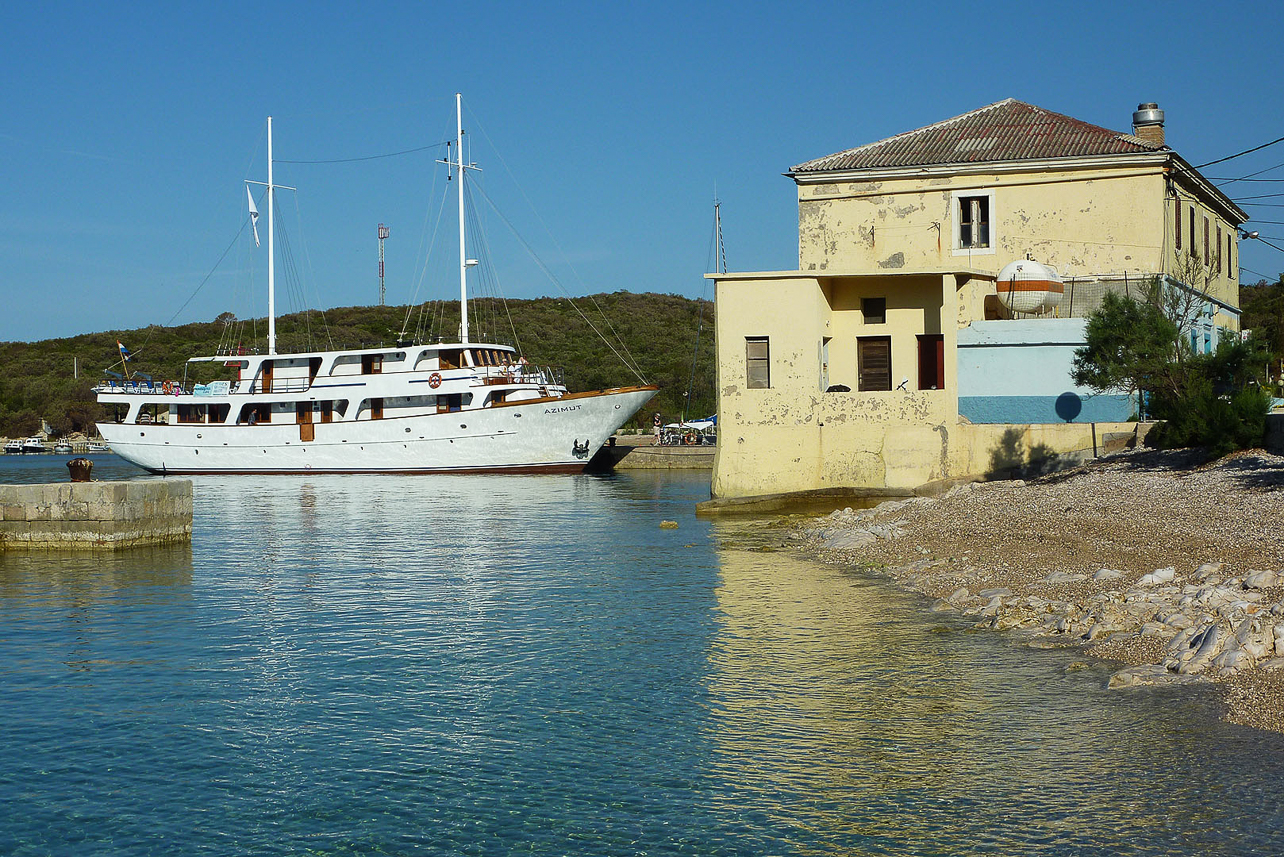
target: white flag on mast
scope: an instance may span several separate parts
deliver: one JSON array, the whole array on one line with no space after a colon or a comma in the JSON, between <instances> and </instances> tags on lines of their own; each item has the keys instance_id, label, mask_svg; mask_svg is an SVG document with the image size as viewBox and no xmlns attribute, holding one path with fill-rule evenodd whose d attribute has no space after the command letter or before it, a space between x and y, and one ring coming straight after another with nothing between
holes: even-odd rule
<instances>
[{"instance_id":1,"label":"white flag on mast","mask_svg":"<svg viewBox=\"0 0 1284 857\"><path fill-rule=\"evenodd\" d=\"M251 220L256 247L260 246L260 241L257 229L257 221L259 217L259 213L256 207L249 186L246 187L249 207L249 212Z\"/></svg>"}]
</instances>

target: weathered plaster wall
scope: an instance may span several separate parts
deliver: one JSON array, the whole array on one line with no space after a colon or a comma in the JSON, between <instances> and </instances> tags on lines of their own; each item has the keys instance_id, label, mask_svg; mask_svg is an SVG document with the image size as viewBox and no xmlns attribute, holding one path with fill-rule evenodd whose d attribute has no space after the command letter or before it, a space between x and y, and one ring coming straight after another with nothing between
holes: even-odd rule
<instances>
[{"instance_id":1,"label":"weathered plaster wall","mask_svg":"<svg viewBox=\"0 0 1284 857\"><path fill-rule=\"evenodd\" d=\"M1166 273L1234 307L1238 307L1238 240L1231 222L1178 183L1169 183L1160 164L1017 173L893 178L881 181L799 184L799 266L802 271L887 272L931 269L954 265L997 273L1008 262L1028 256L1056 267L1064 277L1088 277L1112 274ZM992 193L991 248L969 251L958 247L958 195ZM1220 311L1216 324L1238 330L1238 315ZM1172 188L1181 200L1181 249L1177 248L1177 201ZM1210 251L1204 256L1204 219L1209 221ZM1189 216L1195 212L1193 236Z\"/></svg>"},{"instance_id":2,"label":"weathered plaster wall","mask_svg":"<svg viewBox=\"0 0 1284 857\"><path fill-rule=\"evenodd\" d=\"M1160 271L1164 247L1164 179L1159 169L1125 168L1032 173L905 178L873 183L799 185L799 258L802 271L871 271L936 267L949 263L996 272L1007 262L1030 255L1070 276L1119 271ZM993 192L990 250L968 251L958 249L956 194Z\"/></svg>"},{"instance_id":3,"label":"weathered plaster wall","mask_svg":"<svg viewBox=\"0 0 1284 857\"><path fill-rule=\"evenodd\" d=\"M823 278L783 275L736 275L718 279L719 442L713 485L714 496L744 496L819 488L871 485L909 488L947 475L948 427L956 421L954 339L957 328L957 279L953 274L862 278ZM904 389L858 393L856 340L866 335L891 337L893 386L908 378ZM946 390L918 390L917 334L943 333L946 357ZM748 389L745 344L747 336L768 336L770 345L771 388ZM861 310L862 297L886 297L888 309L883 323L868 323ZM821 365L821 342L829 337L829 385L846 385L850 392L824 392Z\"/></svg>"}]
</instances>

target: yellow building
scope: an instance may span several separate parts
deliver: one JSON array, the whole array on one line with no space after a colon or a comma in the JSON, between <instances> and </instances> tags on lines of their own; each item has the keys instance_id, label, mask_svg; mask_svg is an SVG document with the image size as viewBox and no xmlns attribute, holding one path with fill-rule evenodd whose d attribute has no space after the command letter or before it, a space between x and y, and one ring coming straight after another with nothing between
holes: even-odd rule
<instances>
[{"instance_id":1,"label":"yellow building","mask_svg":"<svg viewBox=\"0 0 1284 857\"><path fill-rule=\"evenodd\" d=\"M985 473L1013 450L1061 452L1092 447L1095 423L1125 421L1132 406L1126 397L1093 397L1069 384L1069 361L1088 315L1108 289L1136 294L1157 277L1172 294L1185 296L1192 347L1211 349L1222 332L1238 330L1237 234L1247 215L1163 142L1163 112L1147 103L1134 112L1134 134L1119 133L1011 99L933 125L796 166L790 171L799 197L799 271L711 275L717 284L720 441L713 482L714 498L732 498L829 488L913 489L928 482ZM1035 317L1013 312L1000 296L1014 284L997 282L1005 264L1027 258L1055 268L1065 283L1061 304Z\"/></svg>"}]
</instances>

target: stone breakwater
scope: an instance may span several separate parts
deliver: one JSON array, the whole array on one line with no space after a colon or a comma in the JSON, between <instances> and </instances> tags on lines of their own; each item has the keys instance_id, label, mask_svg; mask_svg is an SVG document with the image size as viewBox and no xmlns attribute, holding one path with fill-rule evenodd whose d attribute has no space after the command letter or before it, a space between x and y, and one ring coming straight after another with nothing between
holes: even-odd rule
<instances>
[{"instance_id":1,"label":"stone breakwater","mask_svg":"<svg viewBox=\"0 0 1284 857\"><path fill-rule=\"evenodd\" d=\"M1108 683L1111 688L1212 681L1223 691L1229 720L1284 732L1284 500L1284 458L1253 451L1202 465L1191 454L1138 452L1103 459L1072 471L1035 480L964 484L939 497L891 501L868 510L842 510L795 529L798 543L825 559L883 570L908 588L935 599L933 609L973 616L979 626L1022 634L1036 647L1081 646L1097 657L1123 663Z\"/></svg>"},{"instance_id":2,"label":"stone breakwater","mask_svg":"<svg viewBox=\"0 0 1284 857\"><path fill-rule=\"evenodd\" d=\"M88 482L0 486L0 549L115 549L191 540L193 501L191 480L158 479L121 482Z\"/></svg>"}]
</instances>

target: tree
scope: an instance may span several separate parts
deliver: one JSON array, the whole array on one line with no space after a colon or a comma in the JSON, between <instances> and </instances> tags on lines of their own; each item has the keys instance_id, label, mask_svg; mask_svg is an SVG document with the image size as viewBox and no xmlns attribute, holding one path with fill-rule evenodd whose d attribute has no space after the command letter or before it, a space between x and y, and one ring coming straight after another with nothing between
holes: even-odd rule
<instances>
[{"instance_id":1,"label":"tree","mask_svg":"<svg viewBox=\"0 0 1284 857\"><path fill-rule=\"evenodd\" d=\"M1242 285L1239 291L1242 313L1242 327L1253 331L1254 337L1261 341L1269 352L1268 359L1273 366L1279 367L1284 355L1284 274L1280 274L1276 283L1268 283L1264 280L1254 285ZM1275 374L1274 380L1278 385L1279 375Z\"/></svg>"},{"instance_id":2,"label":"tree","mask_svg":"<svg viewBox=\"0 0 1284 857\"><path fill-rule=\"evenodd\" d=\"M1111 389L1142 393L1149 402L1151 415L1164 423L1151 431L1147 442L1164 448L1198 446L1215 456L1261 444L1271 397L1259 386L1265 351L1258 339L1223 338L1215 353L1195 354L1184 335L1198 314L1200 295L1165 287L1156 277L1142 301L1108 292L1100 309L1088 317L1084 347L1076 351L1072 376L1075 383L1103 392Z\"/></svg>"}]
</instances>

